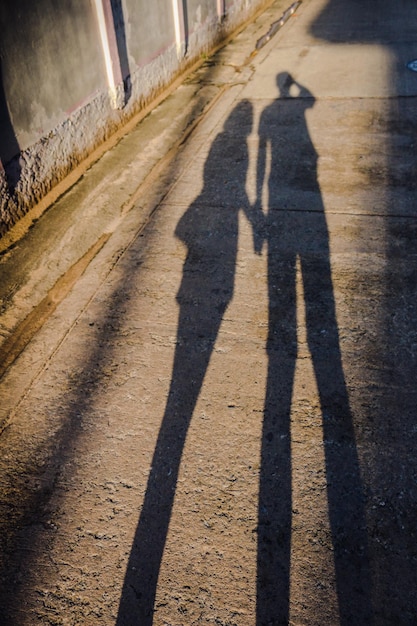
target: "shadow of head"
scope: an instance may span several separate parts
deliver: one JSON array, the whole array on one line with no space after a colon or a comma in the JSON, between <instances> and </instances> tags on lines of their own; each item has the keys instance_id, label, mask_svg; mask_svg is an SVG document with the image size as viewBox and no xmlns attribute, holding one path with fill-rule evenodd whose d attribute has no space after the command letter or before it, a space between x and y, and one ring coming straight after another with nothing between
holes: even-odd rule
<instances>
[{"instance_id":1,"label":"shadow of head","mask_svg":"<svg viewBox=\"0 0 417 626\"><path fill-rule=\"evenodd\" d=\"M282 98L290 97L290 88L295 82L291 74L287 72L282 72L277 75L276 79L276 83L278 88L279 94Z\"/></svg>"},{"instance_id":2,"label":"shadow of head","mask_svg":"<svg viewBox=\"0 0 417 626\"><path fill-rule=\"evenodd\" d=\"M238 103L226 120L224 124L223 130L227 132L234 132L238 131L239 136L246 136L250 134L252 129L253 115L253 105L249 100L245 99Z\"/></svg>"}]
</instances>

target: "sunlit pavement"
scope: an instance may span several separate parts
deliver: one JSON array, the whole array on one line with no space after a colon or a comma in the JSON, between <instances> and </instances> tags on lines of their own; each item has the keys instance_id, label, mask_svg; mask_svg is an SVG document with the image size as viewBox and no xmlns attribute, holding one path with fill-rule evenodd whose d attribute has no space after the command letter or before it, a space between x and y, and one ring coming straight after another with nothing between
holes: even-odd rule
<instances>
[{"instance_id":1,"label":"sunlit pavement","mask_svg":"<svg viewBox=\"0 0 417 626\"><path fill-rule=\"evenodd\" d=\"M415 526L417 497L416 476L417 276L416 189L417 73L406 67L417 55L417 7L411 0L397 3L305 0L281 30L253 56L259 33L253 25L188 82L213 89L213 98L186 141L137 198L135 206L109 230L108 240L2 380L0 392L8 411L0 441L2 568L2 623L14 625L51 624L185 625L210 624L229 626L415 624L417 576ZM285 5L278 3L263 24L278 18Z\"/></svg>"}]
</instances>

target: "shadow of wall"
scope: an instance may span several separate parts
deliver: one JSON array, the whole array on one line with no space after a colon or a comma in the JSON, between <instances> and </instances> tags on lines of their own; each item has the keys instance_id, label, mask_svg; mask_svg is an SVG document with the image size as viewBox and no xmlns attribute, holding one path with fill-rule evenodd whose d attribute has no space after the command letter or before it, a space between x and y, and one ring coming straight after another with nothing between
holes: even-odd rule
<instances>
[{"instance_id":1,"label":"shadow of wall","mask_svg":"<svg viewBox=\"0 0 417 626\"><path fill-rule=\"evenodd\" d=\"M0 56L0 135L1 139L0 144L0 160L3 168L9 194L14 195L20 176L20 166L19 162L20 150L11 119L7 101L6 92L3 78L1 58Z\"/></svg>"},{"instance_id":2,"label":"shadow of wall","mask_svg":"<svg viewBox=\"0 0 417 626\"><path fill-rule=\"evenodd\" d=\"M417 554L414 523L417 513L417 435L416 431L417 409L415 381L417 377L417 269L416 189L417 153L415 146L417 135L417 78L405 65L416 56L415 37L417 21L417 8L414 2L408 0L392 3L375 0L364 3L357 0L330 0L311 27L311 33L318 38L335 43L366 43L385 48L391 61L386 96L372 101L369 132L375 148L361 172L374 196L374 204L362 207L369 216L368 227L370 240L378 222L382 221L385 238L380 249L384 270L361 269L366 282L358 280L355 289L356 306L352 303L351 316L358 319L360 306L363 323L363 339L358 347L360 365L353 366L353 375L363 381L354 392L355 429L358 434L363 479L366 486L368 530L372 580L372 598L375 624L414 624L417 619L415 592L417 585Z\"/></svg>"}]
</instances>

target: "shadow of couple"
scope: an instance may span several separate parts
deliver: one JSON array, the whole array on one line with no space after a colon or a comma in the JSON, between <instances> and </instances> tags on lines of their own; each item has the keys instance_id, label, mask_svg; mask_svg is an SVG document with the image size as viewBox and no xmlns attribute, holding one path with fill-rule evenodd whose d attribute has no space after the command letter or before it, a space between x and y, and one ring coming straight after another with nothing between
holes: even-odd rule
<instances>
[{"instance_id":1,"label":"shadow of couple","mask_svg":"<svg viewBox=\"0 0 417 626\"><path fill-rule=\"evenodd\" d=\"M308 130L305 112L316 104L313 95L286 73L277 76L279 97L262 111L258 127L259 141L256 182L257 200L252 206L245 191L249 158L247 140L253 126L253 106L247 99L239 102L212 143L204 168L204 188L177 224L176 234L188 247L178 294L179 314L176 346L169 394L155 449L145 495L126 573L117 621L117 625L137 624L152 625L157 583L173 505L182 454L189 426L224 314L233 296L238 240L238 218L243 210L253 229L254 251L259 255L266 244L268 275L268 366L262 434L258 516L257 591L257 626L287 624L289 620L291 526L292 508L291 477L292 467L290 425L291 403L297 353L296 280L297 262L300 266L304 293L307 337L319 394L322 415L328 502L340 620L341 625L370 623L370 584L363 491L352 419L342 365L331 273L328 229L317 176L317 155ZM262 195L265 182L268 190L268 206L263 210Z\"/></svg>"}]
</instances>

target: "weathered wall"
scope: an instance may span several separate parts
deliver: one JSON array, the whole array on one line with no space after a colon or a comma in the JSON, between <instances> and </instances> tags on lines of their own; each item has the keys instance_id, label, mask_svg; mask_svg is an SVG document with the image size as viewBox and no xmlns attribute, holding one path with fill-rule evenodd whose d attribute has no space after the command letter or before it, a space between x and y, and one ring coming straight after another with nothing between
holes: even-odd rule
<instances>
[{"instance_id":1,"label":"weathered wall","mask_svg":"<svg viewBox=\"0 0 417 626\"><path fill-rule=\"evenodd\" d=\"M126 19L128 26L128 43L131 60L134 65L139 67L144 65L159 55L165 52L174 42L175 37L174 32L174 20L172 8L172 0L153 0L152 6L152 10L149 10L150 4L148 0L125 0L124 4ZM140 36L136 35L140 32Z\"/></svg>"},{"instance_id":2,"label":"weathered wall","mask_svg":"<svg viewBox=\"0 0 417 626\"><path fill-rule=\"evenodd\" d=\"M205 51L267 1L263 0L151 0L69 0L1 0L0 8L0 236L6 232L79 163L122 124L133 115L188 64ZM103 43L103 24L100 20L100 6L103 10L111 63L106 65L106 49Z\"/></svg>"}]
</instances>

